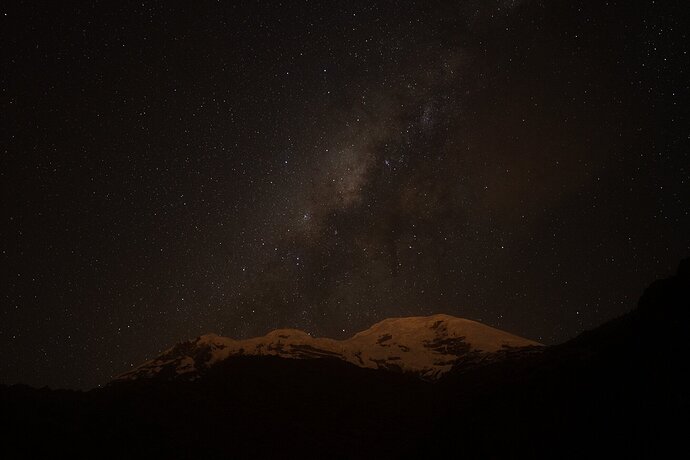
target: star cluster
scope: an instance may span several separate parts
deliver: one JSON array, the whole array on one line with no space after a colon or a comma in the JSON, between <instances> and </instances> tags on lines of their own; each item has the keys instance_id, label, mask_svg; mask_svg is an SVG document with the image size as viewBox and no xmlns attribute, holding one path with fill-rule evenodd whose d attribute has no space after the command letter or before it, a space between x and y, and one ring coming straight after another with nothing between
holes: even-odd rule
<instances>
[{"instance_id":1,"label":"star cluster","mask_svg":"<svg viewBox=\"0 0 690 460\"><path fill-rule=\"evenodd\" d=\"M386 317L445 313L477 320L547 344L560 342L632 308L645 283L669 273L690 247L688 128L688 42L681 2L468 0L440 2L91 2L75 7L59 4L37 7L17 2L0 7L0 41L4 57L0 85L3 120L1 248L3 283L0 311L0 382L85 388L100 384L176 342L209 332L245 339L277 327L297 327L318 336L345 337Z\"/></svg>"}]
</instances>

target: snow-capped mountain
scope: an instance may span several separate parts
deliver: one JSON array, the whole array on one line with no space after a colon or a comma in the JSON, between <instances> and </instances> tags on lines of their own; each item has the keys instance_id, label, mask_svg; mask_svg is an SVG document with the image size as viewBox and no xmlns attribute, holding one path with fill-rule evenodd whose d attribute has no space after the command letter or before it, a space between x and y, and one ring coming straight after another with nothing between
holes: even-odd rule
<instances>
[{"instance_id":1,"label":"snow-capped mountain","mask_svg":"<svg viewBox=\"0 0 690 460\"><path fill-rule=\"evenodd\" d=\"M508 351L520 348L541 346L537 343L473 321L440 314L426 317L391 318L382 321L348 339L340 340L313 337L303 331L292 329L277 329L264 336L243 340L237 340L212 334L203 335L193 340L175 345L157 357L116 378L115 382L151 378L178 379L196 379L215 364L231 357L240 355L259 356L270 355L293 359L336 358L364 368L384 369L416 374L425 379L436 379L456 365L476 363L499 356Z\"/></svg>"}]
</instances>

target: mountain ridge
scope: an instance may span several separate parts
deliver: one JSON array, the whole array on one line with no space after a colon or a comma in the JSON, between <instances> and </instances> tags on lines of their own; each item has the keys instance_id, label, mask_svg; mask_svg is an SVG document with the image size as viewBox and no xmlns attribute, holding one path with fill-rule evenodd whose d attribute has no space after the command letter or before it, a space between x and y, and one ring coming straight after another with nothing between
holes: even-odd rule
<instances>
[{"instance_id":1,"label":"mountain ridge","mask_svg":"<svg viewBox=\"0 0 690 460\"><path fill-rule=\"evenodd\" d=\"M211 333L204 334L194 339L174 345L155 358L145 362L135 368L116 377L113 382L137 380L144 378L180 378L193 380L200 377L204 371L222 361L235 356L274 356L295 359L335 358L365 368L382 369L415 374L425 379L435 380L455 366L461 364L466 365L499 357L502 351L542 346L538 343L474 321L445 314L436 314L428 316L398 317L384 319L346 339L340 340L323 337L313 337L309 333L296 329L282 328L271 331L263 336L238 340Z\"/></svg>"},{"instance_id":2,"label":"mountain ridge","mask_svg":"<svg viewBox=\"0 0 690 460\"><path fill-rule=\"evenodd\" d=\"M678 420L690 407L688 386L690 344L686 338L690 319L690 259L685 259L674 276L652 282L634 309L562 344L542 347L536 352L507 353L505 359L491 361L481 366L455 368L433 383L410 375L364 368L336 359L284 359L274 356L241 356L219 362L195 382L181 379L150 379L102 387L85 392L0 385L0 409L8 423L3 432L3 452L16 452L15 458L47 457L94 458L94 451L102 458L400 458L479 458L552 458L557 451L559 458L666 458L685 448L686 424Z\"/></svg>"}]
</instances>

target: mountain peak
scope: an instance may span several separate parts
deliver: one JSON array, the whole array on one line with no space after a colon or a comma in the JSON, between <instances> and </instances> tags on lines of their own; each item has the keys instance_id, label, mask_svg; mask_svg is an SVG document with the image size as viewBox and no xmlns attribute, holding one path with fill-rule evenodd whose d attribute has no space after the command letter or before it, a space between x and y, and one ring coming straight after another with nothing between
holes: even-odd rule
<instances>
[{"instance_id":1,"label":"mountain peak","mask_svg":"<svg viewBox=\"0 0 690 460\"><path fill-rule=\"evenodd\" d=\"M196 339L199 342L210 342L217 341L215 340L226 338L214 333L207 333L200 336Z\"/></svg>"},{"instance_id":2,"label":"mountain peak","mask_svg":"<svg viewBox=\"0 0 690 460\"><path fill-rule=\"evenodd\" d=\"M274 337L286 339L289 338L299 337L303 338L307 338L311 337L311 335L301 330L295 329L284 328L282 329L277 329L272 331L268 333L265 337Z\"/></svg>"},{"instance_id":3,"label":"mountain peak","mask_svg":"<svg viewBox=\"0 0 690 460\"><path fill-rule=\"evenodd\" d=\"M335 358L366 368L391 370L415 374L426 379L435 379L457 365L467 365L500 357L503 350L539 346L537 342L522 338L477 322L444 314L426 316L387 318L345 340L336 340L328 338L316 338L303 331L295 329L275 329L264 336L241 340L236 340L211 333L205 334L192 341L179 344L152 360L117 378L116 380L135 380L143 378L179 378L196 379L212 366L234 356L261 356L270 355L294 359Z\"/></svg>"}]
</instances>

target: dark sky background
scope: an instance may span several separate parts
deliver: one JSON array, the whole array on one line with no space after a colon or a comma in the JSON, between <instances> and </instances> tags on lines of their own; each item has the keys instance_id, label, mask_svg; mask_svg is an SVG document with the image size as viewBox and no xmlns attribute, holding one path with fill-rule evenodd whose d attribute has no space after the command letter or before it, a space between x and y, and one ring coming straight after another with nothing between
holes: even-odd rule
<instances>
[{"instance_id":1,"label":"dark sky background","mask_svg":"<svg viewBox=\"0 0 690 460\"><path fill-rule=\"evenodd\" d=\"M296 327L316 335L344 338L386 317L446 313L479 321L548 344L561 342L631 309L647 283L671 273L680 259L690 253L688 71L688 22L683 1L465 1L267 2L98 2L3 2L0 11L2 150L0 382L88 389L179 342L210 331L239 339L262 334L276 327Z\"/></svg>"}]
</instances>

